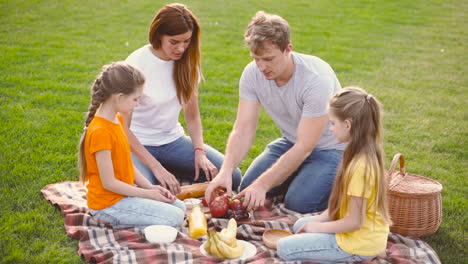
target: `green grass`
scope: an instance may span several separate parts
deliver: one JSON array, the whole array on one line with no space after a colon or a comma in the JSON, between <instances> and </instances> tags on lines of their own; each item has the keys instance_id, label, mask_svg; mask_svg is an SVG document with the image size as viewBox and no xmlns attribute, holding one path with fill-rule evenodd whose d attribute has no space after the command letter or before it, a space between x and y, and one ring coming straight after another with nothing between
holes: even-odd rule
<instances>
[{"instance_id":1,"label":"green grass","mask_svg":"<svg viewBox=\"0 0 468 264\"><path fill-rule=\"evenodd\" d=\"M443 184L443 222L438 232L422 238L437 251L443 263L467 263L467 174L467 110L467 76L464 65L468 61L466 49L468 39L466 34L468 3L460 0L348 1L266 1L185 1L198 16L203 30L202 61L206 81L200 89L200 102L206 142L222 151L236 115L238 97L237 86L243 67L251 60L243 43L243 30L257 9L279 14L288 20L292 28L292 42L296 51L316 55L331 63L343 86L356 85L363 87L380 99L385 106L385 144L387 167L394 153L405 153L407 171L436 179ZM61 214L41 196L40 190L45 184L77 179L76 150L89 98L89 87L102 65L112 61L125 59L128 54L146 43L148 25L155 11L162 6L163 1L42 1L0 1L0 213L0 263L83 263L77 253L77 241L66 236ZM254 146L240 168L244 171L255 156L261 152L266 144L278 136L280 132L263 112Z\"/></svg>"}]
</instances>

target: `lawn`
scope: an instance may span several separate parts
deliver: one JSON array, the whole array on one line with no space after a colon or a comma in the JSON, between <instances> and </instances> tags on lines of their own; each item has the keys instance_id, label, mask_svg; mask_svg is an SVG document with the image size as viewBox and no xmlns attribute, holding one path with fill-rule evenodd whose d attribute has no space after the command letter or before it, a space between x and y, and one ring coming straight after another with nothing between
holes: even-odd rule
<instances>
[{"instance_id":1,"label":"lawn","mask_svg":"<svg viewBox=\"0 0 468 264\"><path fill-rule=\"evenodd\" d=\"M243 32L250 18L259 10L279 14L288 20L292 28L292 42L296 51L321 57L334 68L343 86L356 85L363 87L383 102L385 111L385 147L387 167L396 152L405 154L407 171L435 179L443 184L443 222L437 233L422 238L438 252L443 263L467 263L467 200L467 91L468 80L465 65L468 60L467 52L468 2L460 0L345 1L309 0L285 1L262 0L212 1L184 1L199 17L202 28L202 64L206 80L200 88L200 100L205 142L223 151L236 114L238 95L238 81L243 68L251 59L243 41ZM0 263L83 263L77 253L77 241L65 236L62 214L42 197L40 190L46 184L67 180L77 180L76 156L78 140L82 131L89 98L89 87L102 65L112 61L122 60L134 50L147 43L147 29L154 12L167 2L157 1L72 1L64 0L8 1L2 0L0 7ZM267 115L262 113L256 140L247 158L241 165L243 172L267 143L279 136L279 132Z\"/></svg>"}]
</instances>

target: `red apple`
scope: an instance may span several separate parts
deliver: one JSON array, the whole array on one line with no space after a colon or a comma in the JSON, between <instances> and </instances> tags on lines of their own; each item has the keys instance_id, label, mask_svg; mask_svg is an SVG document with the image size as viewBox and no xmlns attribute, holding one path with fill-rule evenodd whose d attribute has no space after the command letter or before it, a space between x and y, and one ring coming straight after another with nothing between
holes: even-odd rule
<instances>
[{"instance_id":1,"label":"red apple","mask_svg":"<svg viewBox=\"0 0 468 264\"><path fill-rule=\"evenodd\" d=\"M221 217L225 215L229 207L229 203L227 197L223 196L218 196L220 197L216 197L210 204L210 212L213 218L214 217Z\"/></svg>"},{"instance_id":2,"label":"red apple","mask_svg":"<svg viewBox=\"0 0 468 264\"><path fill-rule=\"evenodd\" d=\"M227 194L223 194L223 195L216 197L217 198L224 200L228 205L229 208L230 200L230 199L228 195Z\"/></svg>"}]
</instances>

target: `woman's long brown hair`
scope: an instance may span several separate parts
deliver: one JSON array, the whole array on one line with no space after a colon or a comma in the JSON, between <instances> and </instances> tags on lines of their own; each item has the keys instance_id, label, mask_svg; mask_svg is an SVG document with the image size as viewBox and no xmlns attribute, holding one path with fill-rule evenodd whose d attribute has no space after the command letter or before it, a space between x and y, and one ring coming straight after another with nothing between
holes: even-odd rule
<instances>
[{"instance_id":1,"label":"woman's long brown hair","mask_svg":"<svg viewBox=\"0 0 468 264\"><path fill-rule=\"evenodd\" d=\"M184 53L181 59L174 61L174 67L173 78L176 86L178 99L181 104L189 102L191 97L197 90L199 80L203 78L201 71L200 52L201 54L200 41L200 29L198 21L196 17L185 5L176 3L166 5L158 11L150 26L149 33L149 41L154 49L159 49L161 46L161 37L164 35L172 36L187 33L185 32L192 31L192 37L187 49Z\"/></svg>"},{"instance_id":2,"label":"woman's long brown hair","mask_svg":"<svg viewBox=\"0 0 468 264\"><path fill-rule=\"evenodd\" d=\"M88 127L102 103L106 101L113 94L118 93L122 93L127 95L133 93L136 89L144 84L145 80L143 73L134 67L124 62L116 62L104 66L96 78L91 88L91 101L86 115L84 131L82 134L79 145L78 161L78 165L80 173L80 179L84 184L87 180L87 165L85 155L85 141Z\"/></svg>"},{"instance_id":3,"label":"woman's long brown hair","mask_svg":"<svg viewBox=\"0 0 468 264\"><path fill-rule=\"evenodd\" d=\"M338 92L329 102L329 111L341 121L349 120L351 122L350 137L348 145L343 154L343 158L338 171L330 197L328 206L330 220L337 220L339 217L339 211L344 199L346 199L348 186L354 170L355 163L358 159L363 158L365 162L365 182L369 182L371 175L376 175L374 185L376 188L376 194L375 207L389 225L391 224L390 215L388 209L386 193L386 184L384 176L383 129L381 119L381 104L375 97L371 96L361 88L353 87L347 87Z\"/></svg>"}]
</instances>

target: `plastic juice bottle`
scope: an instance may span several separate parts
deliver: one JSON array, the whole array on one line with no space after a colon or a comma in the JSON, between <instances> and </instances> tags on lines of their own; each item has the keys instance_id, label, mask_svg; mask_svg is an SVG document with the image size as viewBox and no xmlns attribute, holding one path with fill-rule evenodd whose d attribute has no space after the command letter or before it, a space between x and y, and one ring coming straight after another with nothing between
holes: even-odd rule
<instances>
[{"instance_id":1,"label":"plastic juice bottle","mask_svg":"<svg viewBox=\"0 0 468 264\"><path fill-rule=\"evenodd\" d=\"M191 238L197 239L202 236L207 234L207 220L205 215L202 211L199 205L194 205L188 219L189 223L189 234Z\"/></svg>"}]
</instances>

